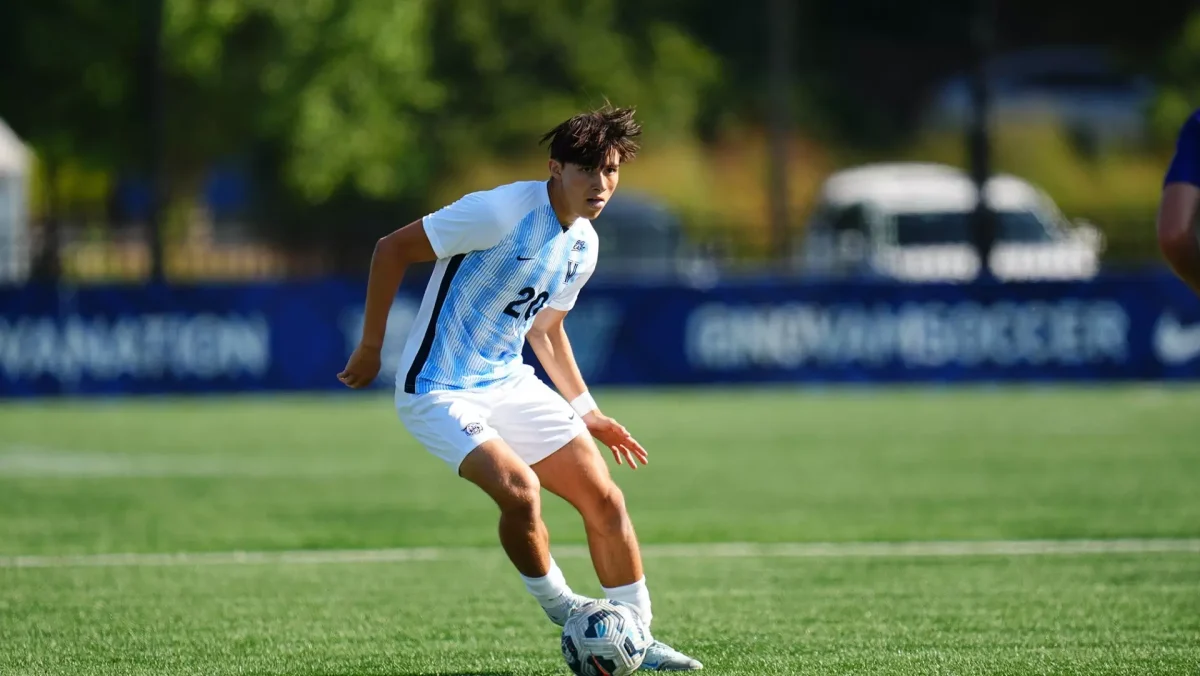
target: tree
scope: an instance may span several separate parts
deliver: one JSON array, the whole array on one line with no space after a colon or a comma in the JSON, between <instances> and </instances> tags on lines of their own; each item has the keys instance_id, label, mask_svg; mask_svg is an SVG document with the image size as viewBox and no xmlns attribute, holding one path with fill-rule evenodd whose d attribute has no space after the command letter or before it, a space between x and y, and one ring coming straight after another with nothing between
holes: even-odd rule
<instances>
[{"instance_id":1,"label":"tree","mask_svg":"<svg viewBox=\"0 0 1200 676\"><path fill-rule=\"evenodd\" d=\"M719 59L678 27L667 22L620 23L617 4L611 0L498 0L490 2L443 0L434 9L429 40L433 47L433 73L436 80L447 84L444 112L429 129L430 138L452 155L447 162L469 162L481 155L499 152L527 152L540 134L571 115L609 100L616 105L637 105L644 125L656 138L691 134L701 102L720 76Z\"/></svg>"},{"instance_id":2,"label":"tree","mask_svg":"<svg viewBox=\"0 0 1200 676\"><path fill-rule=\"evenodd\" d=\"M1178 36L1165 51L1162 60L1159 92L1151 111L1150 120L1157 138L1173 142L1182 124L1200 106L1200 11L1195 11L1183 26Z\"/></svg>"},{"instance_id":3,"label":"tree","mask_svg":"<svg viewBox=\"0 0 1200 676\"><path fill-rule=\"evenodd\" d=\"M373 195L400 190L407 178L401 158L421 153L414 115L429 114L441 103L441 89L429 79L425 0L318 0L302 3L276 3L263 0L165 0L164 39L168 168L175 179L192 177L216 159L274 142L286 149L286 170L292 184L308 198L320 201L346 181ZM140 117L143 64L140 48L145 21L136 3L106 3L99 0L50 0L37 3L7 3L0 24L7 74L0 84L8 120L43 156L73 158L117 170L136 166L144 151L147 121Z\"/></svg>"},{"instance_id":4,"label":"tree","mask_svg":"<svg viewBox=\"0 0 1200 676\"><path fill-rule=\"evenodd\" d=\"M171 90L173 135L185 161L208 161L221 154L243 152L261 143L282 147L287 181L312 202L326 199L345 182L373 196L394 194L421 177L420 162L402 160L420 156L419 117L435 112L442 100L442 89L428 77L427 0L319 0L301 3L279 3L268 0L168 0L165 43L177 86Z\"/></svg>"},{"instance_id":5,"label":"tree","mask_svg":"<svg viewBox=\"0 0 1200 676\"><path fill-rule=\"evenodd\" d=\"M283 4L268 0L165 0L163 45L168 165L177 181L194 175L216 159L266 146L278 149L288 182L310 201L322 201L346 185L374 198L419 190L447 154L502 151L579 109L608 99L642 106L648 124L668 132L688 132L706 88L716 81L718 60L675 26L661 20L631 27L619 26L612 0L579 3L568 0L406 0L318 0ZM46 3L11 3L9 58L18 68L4 82L19 127L39 150L79 156L109 167L128 167L139 155L146 122L140 118L139 43L144 17L128 2L111 6L98 0L51 0Z\"/></svg>"}]
</instances>

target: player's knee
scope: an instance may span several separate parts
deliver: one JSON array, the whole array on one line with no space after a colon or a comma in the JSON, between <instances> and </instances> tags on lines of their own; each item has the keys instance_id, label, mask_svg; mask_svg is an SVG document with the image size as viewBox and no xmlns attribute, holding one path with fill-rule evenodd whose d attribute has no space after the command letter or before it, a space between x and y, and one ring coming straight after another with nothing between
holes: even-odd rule
<instances>
[{"instance_id":1,"label":"player's knee","mask_svg":"<svg viewBox=\"0 0 1200 676\"><path fill-rule=\"evenodd\" d=\"M596 496L591 506L589 518L591 528L606 533L620 533L629 527L629 519L623 494L616 485L612 484Z\"/></svg>"},{"instance_id":2,"label":"player's knee","mask_svg":"<svg viewBox=\"0 0 1200 676\"><path fill-rule=\"evenodd\" d=\"M535 518L540 512L540 494L541 486L537 475L531 470L526 468L522 471L514 471L505 476L500 496L497 501L502 512L511 517Z\"/></svg>"}]
</instances>

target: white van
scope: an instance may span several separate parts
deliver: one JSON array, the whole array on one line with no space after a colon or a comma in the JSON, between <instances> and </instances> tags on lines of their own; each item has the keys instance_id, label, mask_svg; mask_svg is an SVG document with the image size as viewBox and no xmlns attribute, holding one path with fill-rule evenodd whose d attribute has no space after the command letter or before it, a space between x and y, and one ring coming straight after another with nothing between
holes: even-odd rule
<instances>
[{"instance_id":1,"label":"white van","mask_svg":"<svg viewBox=\"0 0 1200 676\"><path fill-rule=\"evenodd\" d=\"M967 281L976 278L980 265L972 241L972 216L977 200L977 188L967 172L946 165L923 163L883 163L836 172L823 185L814 215L807 227L800 256L802 269L811 275L872 276L913 282L936 281ZM996 216L997 234L991 257L992 270L1001 281L1089 279L1097 274L1103 242L1099 230L1086 223L1068 223L1052 200L1042 190L1012 175L995 175L986 183L987 199Z\"/></svg>"},{"instance_id":2,"label":"white van","mask_svg":"<svg viewBox=\"0 0 1200 676\"><path fill-rule=\"evenodd\" d=\"M4 122L0 119L0 284L24 283L29 278L31 266L31 250L27 201L29 157L26 147Z\"/></svg>"}]
</instances>

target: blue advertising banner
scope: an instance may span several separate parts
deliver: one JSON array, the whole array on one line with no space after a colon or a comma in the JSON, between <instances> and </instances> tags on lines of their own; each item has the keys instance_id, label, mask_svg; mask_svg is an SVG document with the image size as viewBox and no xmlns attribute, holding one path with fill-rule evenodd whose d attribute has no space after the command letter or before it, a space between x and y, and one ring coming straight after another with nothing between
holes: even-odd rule
<instances>
[{"instance_id":1,"label":"blue advertising banner","mask_svg":"<svg viewBox=\"0 0 1200 676\"><path fill-rule=\"evenodd\" d=\"M566 322L583 371L593 384L658 384L782 382L921 382L1184 379L1200 377L1200 301L1168 273L1149 273L1076 282L987 285L897 285L874 282L806 283L761 280L722 284L714 287L589 285ZM340 389L335 377L353 348L361 327L364 284L339 280L295 283L143 287L24 288L0 290L0 396ZM390 388L399 351L418 311L421 287L405 287L393 303L379 387Z\"/></svg>"}]
</instances>

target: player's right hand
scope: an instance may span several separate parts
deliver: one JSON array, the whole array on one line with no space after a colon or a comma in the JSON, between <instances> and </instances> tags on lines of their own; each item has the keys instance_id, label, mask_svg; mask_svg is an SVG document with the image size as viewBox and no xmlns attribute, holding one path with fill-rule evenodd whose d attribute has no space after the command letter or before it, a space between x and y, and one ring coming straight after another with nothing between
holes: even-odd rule
<instances>
[{"instance_id":1,"label":"player's right hand","mask_svg":"<svg viewBox=\"0 0 1200 676\"><path fill-rule=\"evenodd\" d=\"M368 386L379 373L381 366L380 348L365 346L360 344L352 354L345 368L337 377L342 383L351 388L358 389Z\"/></svg>"}]
</instances>

